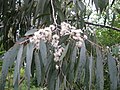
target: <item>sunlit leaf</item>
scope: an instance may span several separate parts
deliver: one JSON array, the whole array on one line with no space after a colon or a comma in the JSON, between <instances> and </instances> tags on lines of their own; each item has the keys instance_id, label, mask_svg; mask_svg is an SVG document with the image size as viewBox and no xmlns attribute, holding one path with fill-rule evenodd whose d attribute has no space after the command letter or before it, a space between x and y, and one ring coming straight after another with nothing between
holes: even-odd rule
<instances>
[{"instance_id":1,"label":"sunlit leaf","mask_svg":"<svg viewBox=\"0 0 120 90\"><path fill-rule=\"evenodd\" d=\"M110 77L111 86L111 90L117 90L117 68L115 59L114 59L110 53L108 53L108 65Z\"/></svg>"}]
</instances>

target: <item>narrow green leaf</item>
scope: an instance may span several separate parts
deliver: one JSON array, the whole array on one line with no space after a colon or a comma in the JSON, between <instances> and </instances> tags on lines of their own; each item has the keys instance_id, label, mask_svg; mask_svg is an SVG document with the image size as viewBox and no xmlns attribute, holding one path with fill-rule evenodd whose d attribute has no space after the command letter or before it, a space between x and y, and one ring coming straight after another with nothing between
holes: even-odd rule
<instances>
[{"instance_id":1,"label":"narrow green leaf","mask_svg":"<svg viewBox=\"0 0 120 90\"><path fill-rule=\"evenodd\" d=\"M93 57L91 53L91 56L89 60L89 90L91 90L92 80L92 76L93 64Z\"/></svg>"},{"instance_id":2,"label":"narrow green leaf","mask_svg":"<svg viewBox=\"0 0 120 90\"><path fill-rule=\"evenodd\" d=\"M40 84L41 80L41 66L40 62L39 55L36 50L35 52L35 60L36 70L36 74L38 85Z\"/></svg>"},{"instance_id":3,"label":"narrow green leaf","mask_svg":"<svg viewBox=\"0 0 120 90\"><path fill-rule=\"evenodd\" d=\"M93 0L94 3L97 11L98 11L98 0Z\"/></svg>"},{"instance_id":4,"label":"narrow green leaf","mask_svg":"<svg viewBox=\"0 0 120 90\"><path fill-rule=\"evenodd\" d=\"M69 35L64 35L66 36L62 36L59 41L59 45L60 45L66 41L69 37Z\"/></svg>"},{"instance_id":5,"label":"narrow green leaf","mask_svg":"<svg viewBox=\"0 0 120 90\"><path fill-rule=\"evenodd\" d=\"M6 79L6 77L8 72L9 66L10 68L16 59L16 56L19 49L19 44L16 44L11 48L4 54L4 58L3 62L1 75L0 80L0 89L3 90L4 90Z\"/></svg>"},{"instance_id":6,"label":"narrow green leaf","mask_svg":"<svg viewBox=\"0 0 120 90\"><path fill-rule=\"evenodd\" d=\"M22 44L19 49L17 56L17 60L16 61L14 73L13 82L14 87L19 88L15 86L16 84L14 83L17 83L18 85L20 78L20 66L22 58L23 48L23 44Z\"/></svg>"},{"instance_id":7,"label":"narrow green leaf","mask_svg":"<svg viewBox=\"0 0 120 90\"><path fill-rule=\"evenodd\" d=\"M37 4L35 15L35 17L39 14L37 13L43 14L43 9L44 11L45 3L49 0L37 0L38 3Z\"/></svg>"},{"instance_id":8,"label":"narrow green leaf","mask_svg":"<svg viewBox=\"0 0 120 90\"><path fill-rule=\"evenodd\" d=\"M48 62L46 61L48 61L47 58L47 49L46 44L42 39L40 42L40 47L39 45L40 50L41 58L42 56L42 61L45 67L46 67L46 66Z\"/></svg>"},{"instance_id":9,"label":"narrow green leaf","mask_svg":"<svg viewBox=\"0 0 120 90\"><path fill-rule=\"evenodd\" d=\"M85 10L85 6L83 2L81 1L77 1L78 3L78 5L81 11L84 11Z\"/></svg>"},{"instance_id":10,"label":"narrow green leaf","mask_svg":"<svg viewBox=\"0 0 120 90\"><path fill-rule=\"evenodd\" d=\"M76 69L75 73L75 77L74 82L76 81L79 76L79 80L81 76L81 75L84 70L85 65L86 61L86 50L85 43L83 43L81 48L80 51L80 55L79 60L78 60Z\"/></svg>"},{"instance_id":11,"label":"narrow green leaf","mask_svg":"<svg viewBox=\"0 0 120 90\"><path fill-rule=\"evenodd\" d=\"M110 53L108 53L108 67L110 76L111 88L109 89L113 90L117 90L117 68L115 59L114 59Z\"/></svg>"},{"instance_id":12,"label":"narrow green leaf","mask_svg":"<svg viewBox=\"0 0 120 90\"><path fill-rule=\"evenodd\" d=\"M113 14L111 26L113 26L115 21L116 15L114 12Z\"/></svg>"},{"instance_id":13,"label":"narrow green leaf","mask_svg":"<svg viewBox=\"0 0 120 90\"><path fill-rule=\"evenodd\" d=\"M31 29L33 30L28 30L25 34L25 36L33 35L37 30L38 29Z\"/></svg>"},{"instance_id":14,"label":"narrow green leaf","mask_svg":"<svg viewBox=\"0 0 120 90\"><path fill-rule=\"evenodd\" d=\"M56 85L55 90L59 90L60 86L60 79L58 75L56 82L56 83L55 87Z\"/></svg>"},{"instance_id":15,"label":"narrow green leaf","mask_svg":"<svg viewBox=\"0 0 120 90\"><path fill-rule=\"evenodd\" d=\"M34 45L33 43L28 43L27 45L26 58L26 66L25 71L27 80L28 88L29 90L30 88L30 82L31 68L32 59L33 55Z\"/></svg>"},{"instance_id":16,"label":"narrow green leaf","mask_svg":"<svg viewBox=\"0 0 120 90\"><path fill-rule=\"evenodd\" d=\"M62 53L61 58L60 56L60 61L63 60L63 59L67 53L69 45L69 42Z\"/></svg>"},{"instance_id":17,"label":"narrow green leaf","mask_svg":"<svg viewBox=\"0 0 120 90\"><path fill-rule=\"evenodd\" d=\"M53 72L49 74L48 85L48 90L55 90L55 82L57 75L57 73L55 69L54 71L51 71Z\"/></svg>"},{"instance_id":18,"label":"narrow green leaf","mask_svg":"<svg viewBox=\"0 0 120 90\"><path fill-rule=\"evenodd\" d=\"M86 60L85 67L85 73L84 84L86 85L84 85L86 89L87 90L89 90L89 62L88 55Z\"/></svg>"},{"instance_id":19,"label":"narrow green leaf","mask_svg":"<svg viewBox=\"0 0 120 90\"><path fill-rule=\"evenodd\" d=\"M96 78L97 86L97 90L103 90L104 88L104 82L103 69L103 62L102 64L103 60L101 52L97 47L96 49L97 56L96 67Z\"/></svg>"}]
</instances>

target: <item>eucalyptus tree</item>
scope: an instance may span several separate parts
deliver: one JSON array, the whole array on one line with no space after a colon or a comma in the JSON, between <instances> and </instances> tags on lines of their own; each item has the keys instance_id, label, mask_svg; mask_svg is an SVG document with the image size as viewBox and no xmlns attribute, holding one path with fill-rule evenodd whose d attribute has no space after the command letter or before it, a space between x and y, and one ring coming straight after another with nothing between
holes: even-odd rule
<instances>
[{"instance_id":1,"label":"eucalyptus tree","mask_svg":"<svg viewBox=\"0 0 120 90\"><path fill-rule=\"evenodd\" d=\"M15 90L19 89L21 84L24 79L27 82L28 90L30 89L30 83L32 78L36 78L36 85L41 87L45 87L49 90L76 90L85 89L89 90L94 89L100 90L107 89L115 90L119 89L120 77L119 71L120 67L119 63L120 63L119 59L113 57L111 51L107 48L100 46L97 41L95 32L96 32L97 27L105 28L114 30L119 32L120 31L119 27L114 27L114 22L116 19L116 14L119 14L119 7L117 7L119 0L115 0L111 1L107 0L0 0L0 19L1 23L0 30L0 35L1 41L0 43L6 51L3 57L3 63L0 80L0 89L3 90L5 89L5 83L9 68L14 67L13 86ZM25 75L21 77L21 68L25 69ZM93 13L92 7L95 8ZM92 20L93 18L98 20ZM106 86L106 81L108 83Z\"/></svg>"}]
</instances>

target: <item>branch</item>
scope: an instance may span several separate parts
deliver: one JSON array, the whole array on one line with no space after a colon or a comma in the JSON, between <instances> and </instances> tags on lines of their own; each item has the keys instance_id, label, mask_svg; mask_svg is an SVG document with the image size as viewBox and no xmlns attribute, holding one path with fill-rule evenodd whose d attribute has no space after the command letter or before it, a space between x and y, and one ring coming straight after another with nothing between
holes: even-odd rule
<instances>
[{"instance_id":1,"label":"branch","mask_svg":"<svg viewBox=\"0 0 120 90\"><path fill-rule=\"evenodd\" d=\"M85 24L96 26L98 26L104 28L112 29L116 31L119 31L120 33L120 28L113 27L109 26L102 25L100 24L96 24L89 22L85 22Z\"/></svg>"},{"instance_id":2,"label":"branch","mask_svg":"<svg viewBox=\"0 0 120 90\"><path fill-rule=\"evenodd\" d=\"M51 0L52 11L53 17L53 19L56 26L57 24L55 14L55 8L54 10L53 0Z\"/></svg>"}]
</instances>

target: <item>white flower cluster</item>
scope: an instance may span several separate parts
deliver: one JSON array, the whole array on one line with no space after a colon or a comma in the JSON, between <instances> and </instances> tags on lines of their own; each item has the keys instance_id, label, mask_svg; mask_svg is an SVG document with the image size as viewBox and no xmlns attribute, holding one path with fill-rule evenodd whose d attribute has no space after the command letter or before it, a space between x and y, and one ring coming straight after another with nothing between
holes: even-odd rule
<instances>
[{"instance_id":1,"label":"white flower cluster","mask_svg":"<svg viewBox=\"0 0 120 90\"><path fill-rule=\"evenodd\" d=\"M51 44L55 47L57 47L59 42L59 37L60 39L59 35L55 34L52 36L52 40Z\"/></svg>"},{"instance_id":2,"label":"white flower cluster","mask_svg":"<svg viewBox=\"0 0 120 90\"><path fill-rule=\"evenodd\" d=\"M44 29L40 29L36 32L35 32L33 36L29 38L29 41L35 43L35 48L38 49L39 49L39 44L40 40L42 40L46 42L47 42L47 41L51 43L51 44L54 48L54 53L55 51L54 56L54 60L55 62L59 62L60 60L60 55L61 57L63 50L64 52L64 48L60 45L59 44L60 38L61 36L70 35L70 38L76 41L76 45L77 47L81 47L83 43L84 39L87 39L87 36L86 35L82 36L81 33L83 33L81 29L77 29L69 24L65 22L63 22L61 23L61 27L60 31L58 31L54 25L50 25L49 27L45 27ZM56 69L58 69L59 65L56 65ZM57 31L56 33L55 31L56 31ZM58 32L60 32L58 33L57 32Z\"/></svg>"},{"instance_id":3,"label":"white flower cluster","mask_svg":"<svg viewBox=\"0 0 120 90\"><path fill-rule=\"evenodd\" d=\"M66 35L70 35L72 38L72 39L76 40L76 45L77 47L81 47L83 42L83 39L87 39L87 36L85 34L82 39L81 34L82 33L83 33L81 29L77 29L69 24L64 22L62 23L61 24L61 28L60 35L62 36Z\"/></svg>"},{"instance_id":4,"label":"white flower cluster","mask_svg":"<svg viewBox=\"0 0 120 90\"><path fill-rule=\"evenodd\" d=\"M34 42L35 44L35 48L39 49L37 48L39 48L39 44L40 40L42 40L46 42L46 41L50 41L52 38L52 30L56 29L55 28L55 26L54 25L50 25L50 27L47 27L43 29L40 29L36 32L35 32L33 36L29 38L30 42Z\"/></svg>"},{"instance_id":5,"label":"white flower cluster","mask_svg":"<svg viewBox=\"0 0 120 90\"><path fill-rule=\"evenodd\" d=\"M64 52L64 48L60 46L57 46L59 47L55 49L54 58L55 63L56 62L60 61L60 55L61 57L63 50Z\"/></svg>"}]
</instances>

